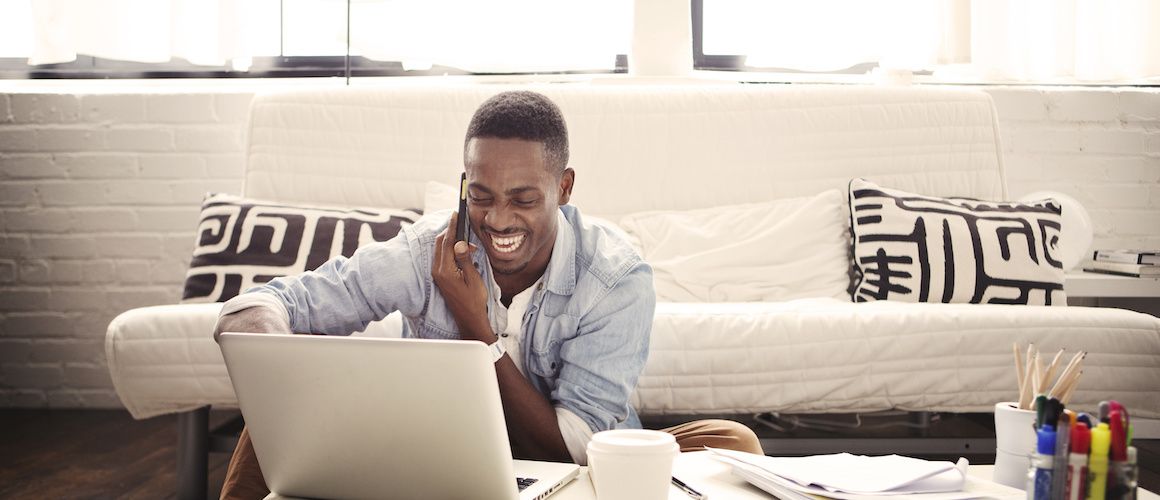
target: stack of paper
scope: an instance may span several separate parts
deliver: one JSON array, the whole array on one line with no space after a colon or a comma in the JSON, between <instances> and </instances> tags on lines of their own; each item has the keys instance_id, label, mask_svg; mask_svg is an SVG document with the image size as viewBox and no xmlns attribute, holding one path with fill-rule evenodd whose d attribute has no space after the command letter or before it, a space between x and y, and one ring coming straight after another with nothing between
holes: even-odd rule
<instances>
[{"instance_id":1,"label":"stack of paper","mask_svg":"<svg viewBox=\"0 0 1160 500\"><path fill-rule=\"evenodd\" d=\"M887 495L908 495L907 500L958 500L990 495L971 488L963 488L967 481L967 460L960 458L959 463L929 461L895 455L870 457L847 454L822 455L805 457L770 457L735 451L709 448L717 458L732 465L734 474L779 498L787 500L816 500L821 497L849 500L880 500Z\"/></svg>"}]
</instances>

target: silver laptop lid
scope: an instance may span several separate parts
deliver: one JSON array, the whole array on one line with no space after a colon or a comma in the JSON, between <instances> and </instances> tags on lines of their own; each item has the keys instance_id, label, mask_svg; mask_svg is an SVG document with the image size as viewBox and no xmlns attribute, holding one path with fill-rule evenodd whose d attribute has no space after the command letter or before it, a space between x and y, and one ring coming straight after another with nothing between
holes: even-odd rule
<instances>
[{"instance_id":1,"label":"silver laptop lid","mask_svg":"<svg viewBox=\"0 0 1160 500\"><path fill-rule=\"evenodd\" d=\"M487 347L480 342L458 341L225 333L220 338L223 355L268 486L279 495L336 498L518 498L512 461L494 368Z\"/></svg>"}]
</instances>

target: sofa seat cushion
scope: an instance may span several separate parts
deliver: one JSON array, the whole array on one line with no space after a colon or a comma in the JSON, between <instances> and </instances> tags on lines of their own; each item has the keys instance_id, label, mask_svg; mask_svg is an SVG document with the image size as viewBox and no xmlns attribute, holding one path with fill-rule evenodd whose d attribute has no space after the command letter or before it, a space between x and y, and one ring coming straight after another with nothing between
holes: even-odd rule
<instances>
[{"instance_id":1,"label":"sofa seat cushion","mask_svg":"<svg viewBox=\"0 0 1160 500\"><path fill-rule=\"evenodd\" d=\"M1085 307L1047 308L951 304L909 304L886 301L857 304L834 299L811 299L776 303L660 303L654 321L650 355L632 402L644 415L779 412L830 413L900 409L917 411L988 412L996 402L1016 399L1016 381L1010 344L1034 343L1042 352L1088 350L1084 373L1072 402L1084 411L1093 411L1099 400L1115 399L1132 408L1133 416L1160 419L1160 318L1123 310ZM136 419L189 410L207 405L235 407L236 401L219 349L210 334L221 306L215 303L160 306L136 309L121 314L110 325L105 347L116 392ZM397 335L402 319L394 314L359 335Z\"/></svg>"},{"instance_id":2,"label":"sofa seat cushion","mask_svg":"<svg viewBox=\"0 0 1160 500\"><path fill-rule=\"evenodd\" d=\"M1080 307L1054 308L959 304L915 304L886 301L855 303L833 299L808 299L778 303L659 303L654 323L650 356L633 401L642 415L738 412L836 413L893 410L965 412L990 412L996 402L1015 400L1018 391L1011 345L1033 343L1043 352L1087 350L1084 373L1071 403L1092 412L1100 400L1115 399L1132 408L1133 416L1160 418L1160 320L1150 315L1116 309Z\"/></svg>"}]
</instances>

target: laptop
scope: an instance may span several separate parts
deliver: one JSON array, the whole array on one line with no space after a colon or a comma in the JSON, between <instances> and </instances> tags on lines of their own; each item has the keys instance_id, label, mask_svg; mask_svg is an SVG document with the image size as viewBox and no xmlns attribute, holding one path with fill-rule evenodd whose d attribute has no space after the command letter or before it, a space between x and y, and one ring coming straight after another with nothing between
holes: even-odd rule
<instances>
[{"instance_id":1,"label":"laptop","mask_svg":"<svg viewBox=\"0 0 1160 500\"><path fill-rule=\"evenodd\" d=\"M494 366L486 345L473 341L223 333L219 344L261 467L270 490L280 496L320 498L459 498L542 499L577 477L578 465L512 459ZM532 483L520 491L516 478Z\"/></svg>"}]
</instances>

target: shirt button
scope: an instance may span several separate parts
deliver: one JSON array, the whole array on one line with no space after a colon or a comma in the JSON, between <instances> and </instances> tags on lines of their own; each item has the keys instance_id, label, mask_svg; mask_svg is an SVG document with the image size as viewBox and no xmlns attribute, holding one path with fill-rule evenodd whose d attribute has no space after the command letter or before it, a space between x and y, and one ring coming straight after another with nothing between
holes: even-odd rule
<instances>
[{"instance_id":1,"label":"shirt button","mask_svg":"<svg viewBox=\"0 0 1160 500\"><path fill-rule=\"evenodd\" d=\"M507 338L508 336L509 338L509 334L507 333L501 333L501 337Z\"/></svg>"},{"instance_id":2,"label":"shirt button","mask_svg":"<svg viewBox=\"0 0 1160 500\"><path fill-rule=\"evenodd\" d=\"M543 282L540 282L537 286L537 290L542 290L544 285Z\"/></svg>"}]
</instances>

